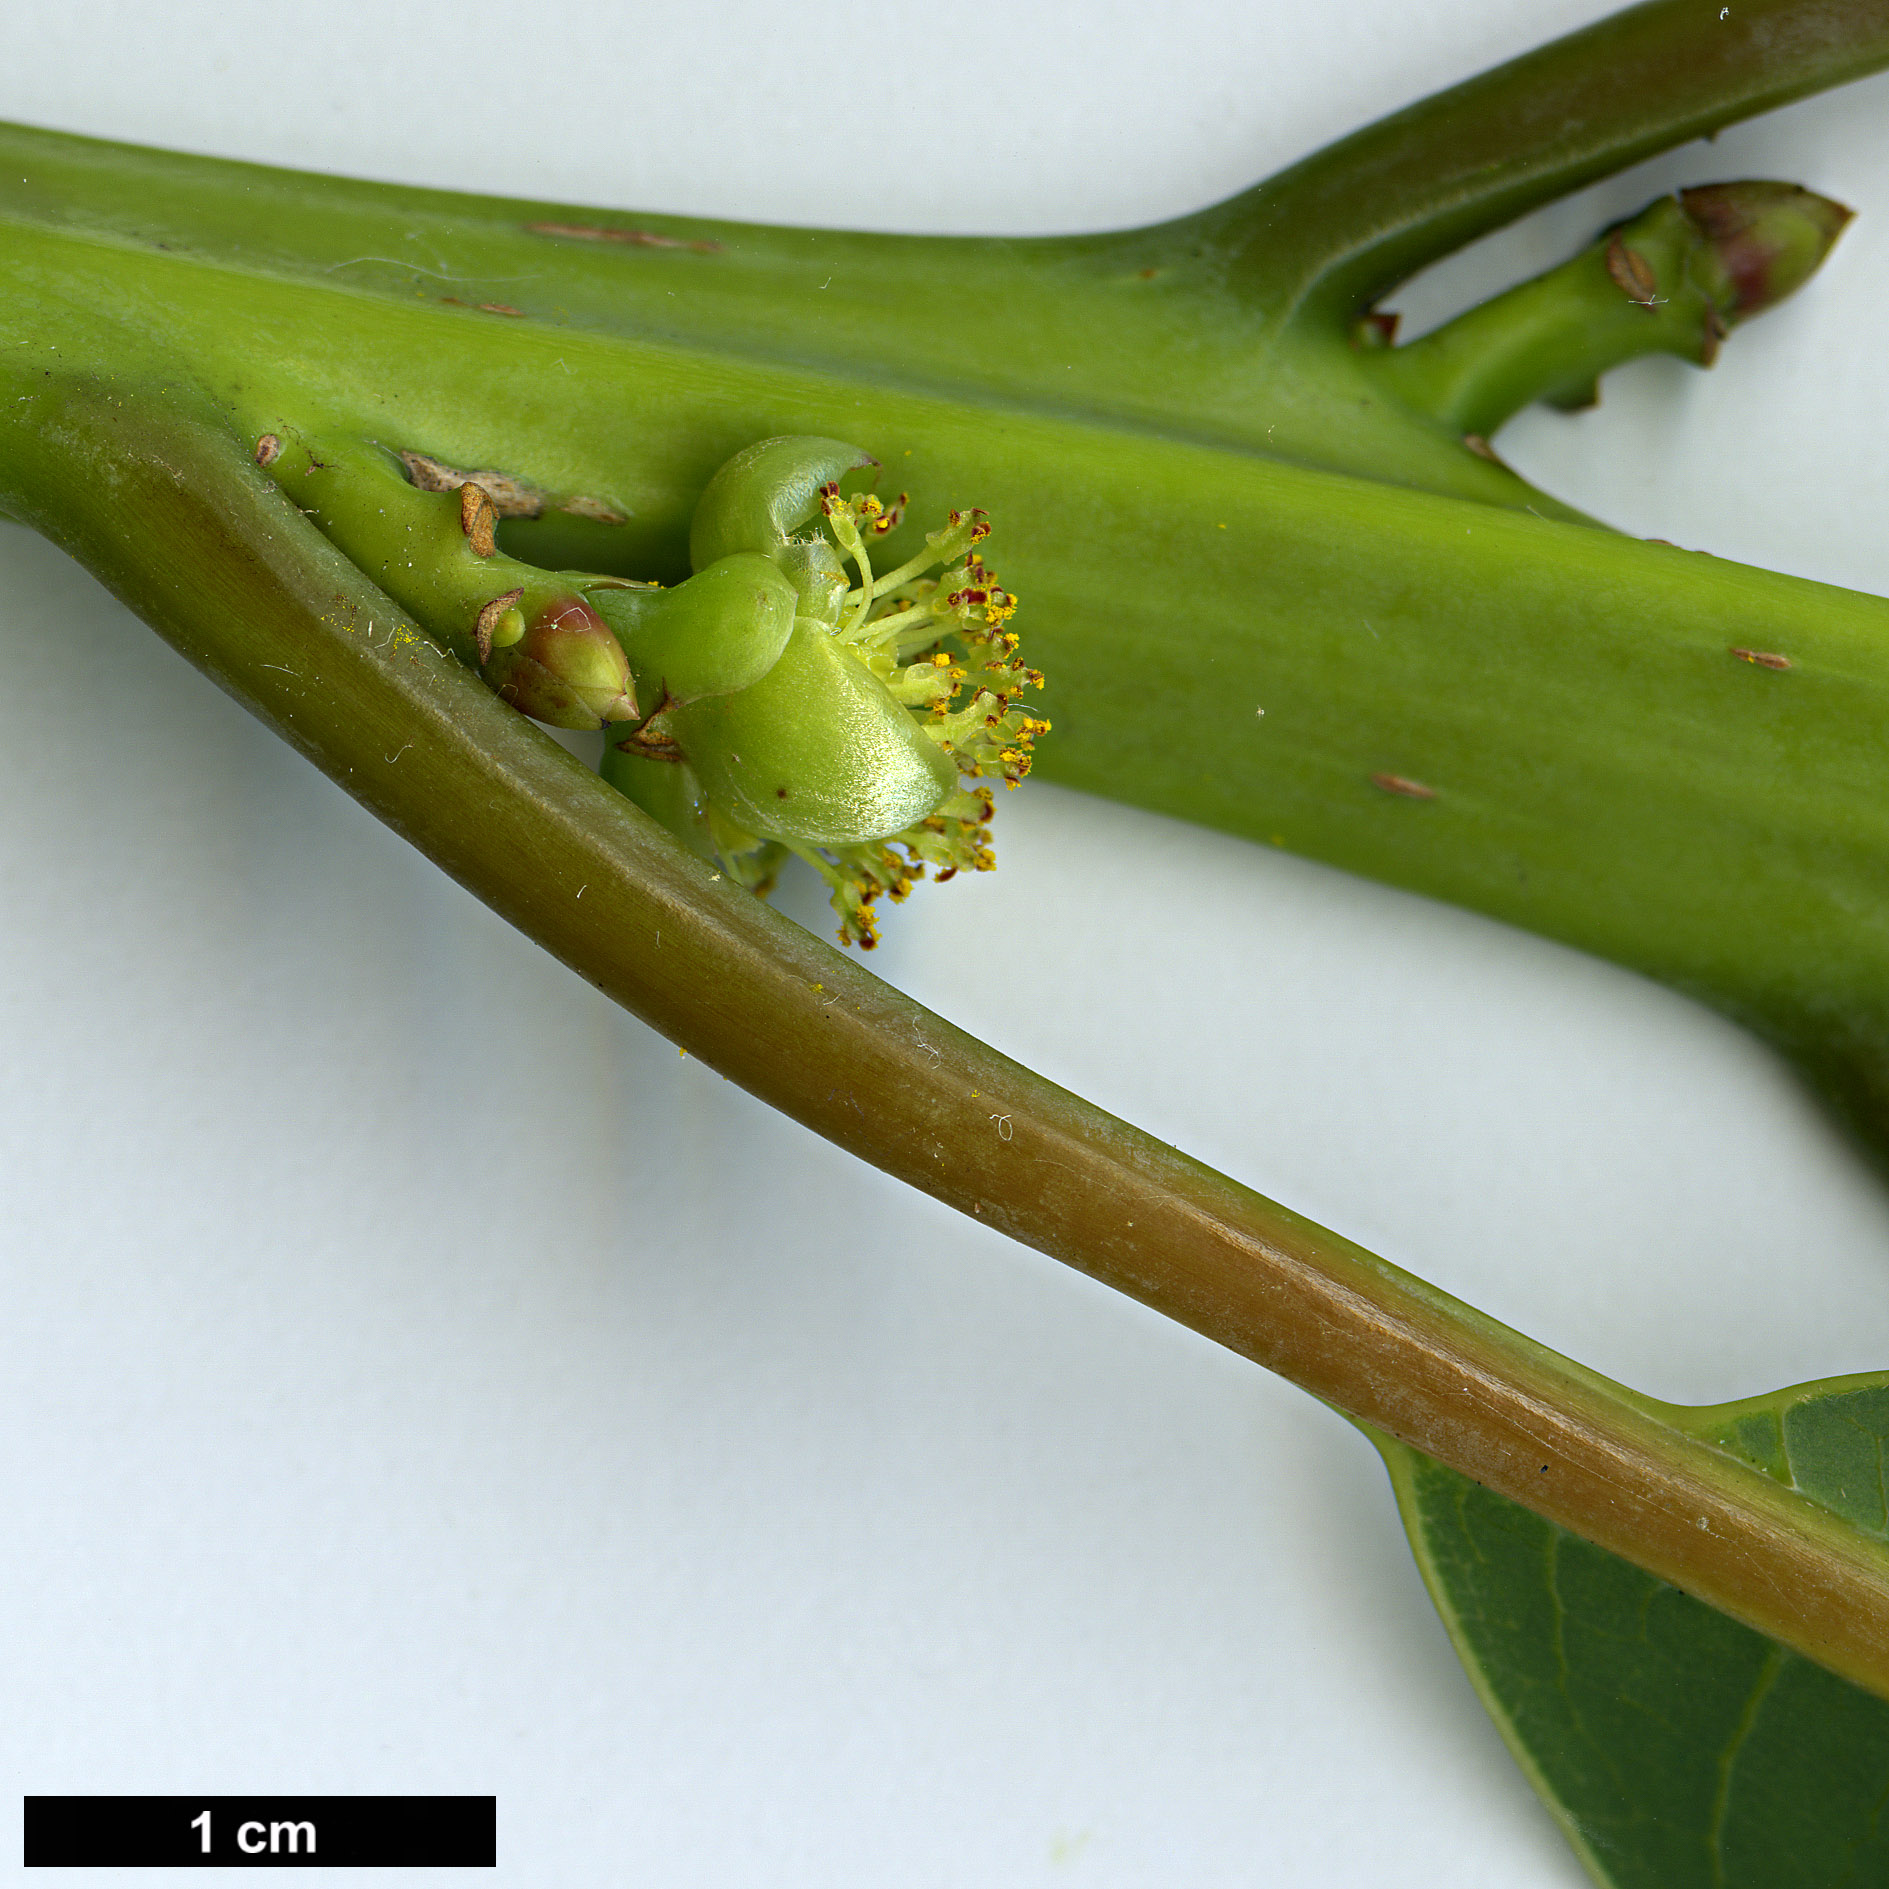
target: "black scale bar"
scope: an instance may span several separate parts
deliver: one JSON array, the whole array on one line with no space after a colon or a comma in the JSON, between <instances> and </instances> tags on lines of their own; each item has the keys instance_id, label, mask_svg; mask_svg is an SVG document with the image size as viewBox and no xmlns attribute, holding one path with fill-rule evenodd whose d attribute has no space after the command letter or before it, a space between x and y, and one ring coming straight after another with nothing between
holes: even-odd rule
<instances>
[{"instance_id":1,"label":"black scale bar","mask_svg":"<svg viewBox=\"0 0 1889 1889\"><path fill-rule=\"evenodd\" d=\"M491 1796L191 1797L28 1796L24 1800L24 1864L29 1867L496 1867L496 1798Z\"/></svg>"}]
</instances>

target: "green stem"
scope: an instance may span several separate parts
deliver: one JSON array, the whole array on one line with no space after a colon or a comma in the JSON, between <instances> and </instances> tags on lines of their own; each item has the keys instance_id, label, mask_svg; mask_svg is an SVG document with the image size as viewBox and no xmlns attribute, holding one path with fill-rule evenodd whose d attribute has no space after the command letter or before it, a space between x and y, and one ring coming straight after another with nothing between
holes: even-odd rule
<instances>
[{"instance_id":1,"label":"green stem","mask_svg":"<svg viewBox=\"0 0 1889 1889\"><path fill-rule=\"evenodd\" d=\"M1513 413L1540 399L1569 408L1595 404L1600 374L1632 358L1658 352L1709 365L1724 329L1711 294L1691 264L1701 246L1696 228L1670 197L1560 267L1475 308L1417 341L1383 356L1384 376L1405 400L1460 433L1487 441Z\"/></svg>"},{"instance_id":2,"label":"green stem","mask_svg":"<svg viewBox=\"0 0 1889 1889\"><path fill-rule=\"evenodd\" d=\"M1883 0L1744 0L1725 8L1695 0L1648 0L1367 127L1187 223L1197 242L1214 246L1275 322L1342 323L1368 307L1421 268L1547 202L1691 139L1889 65L1889 5Z\"/></svg>"},{"instance_id":3,"label":"green stem","mask_svg":"<svg viewBox=\"0 0 1889 1889\"><path fill-rule=\"evenodd\" d=\"M382 295L459 315L461 330L508 325L503 306L562 333L679 343L840 380L861 379L954 400L1124 421L1178 436L1560 518L1577 514L1433 428L1412 428L1347 345L1352 317L1405 277L1466 241L1596 177L1736 120L1889 64L1889 0L1752 0L1723 21L1701 0L1654 0L1385 119L1217 207L1146 229L1064 239L893 238L472 197L291 173L0 126L0 218L299 282L316 291ZM609 535L554 506L513 534L520 553L550 567L599 567ZM639 495L589 484L580 465L547 456L537 478L607 508L635 513Z\"/></svg>"},{"instance_id":4,"label":"green stem","mask_svg":"<svg viewBox=\"0 0 1889 1889\"><path fill-rule=\"evenodd\" d=\"M1783 300L1813 274L1850 217L1842 205L1785 184L1749 182L1690 190L1658 201L1552 271L1497 296L1405 347L1378 355L1374 366L1404 402L1483 444L1516 411L1538 399L1572 410L1597 403L1599 375L1629 359L1660 352L1710 367L1731 328Z\"/></svg>"},{"instance_id":5,"label":"green stem","mask_svg":"<svg viewBox=\"0 0 1889 1889\"><path fill-rule=\"evenodd\" d=\"M360 575L266 480L212 409L125 404L107 383L61 376L30 385L15 368L0 388L0 504L60 542L193 661L462 883L609 995L741 1085L852 1152L985 1224L1061 1258L1877 1692L1889 1696L1889 1558L1821 1509L1683 1431L1675 1414L1541 1348L1429 1286L1041 1079L891 989L735 887L497 700Z\"/></svg>"},{"instance_id":6,"label":"green stem","mask_svg":"<svg viewBox=\"0 0 1889 1889\"><path fill-rule=\"evenodd\" d=\"M263 434L259 460L293 503L395 602L471 668L480 668L488 656L495 631L488 624L482 649L479 626L497 602L508 599L522 621L568 596L570 586L539 567L492 550L477 551L465 526L458 489L425 491L413 486L393 452L372 443L329 432L306 432L284 419L281 433ZM496 632L502 647L519 639L507 630Z\"/></svg>"}]
</instances>

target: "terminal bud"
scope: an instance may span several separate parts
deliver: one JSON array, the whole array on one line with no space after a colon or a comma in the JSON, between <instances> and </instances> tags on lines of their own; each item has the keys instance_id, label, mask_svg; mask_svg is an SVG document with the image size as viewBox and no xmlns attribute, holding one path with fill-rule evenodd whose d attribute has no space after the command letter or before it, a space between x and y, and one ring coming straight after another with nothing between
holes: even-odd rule
<instances>
[{"instance_id":1,"label":"terminal bud","mask_svg":"<svg viewBox=\"0 0 1889 1889\"><path fill-rule=\"evenodd\" d=\"M1854 214L1845 206L1794 184L1767 180L1747 180L1689 188L1678 193L1682 208L1703 231L1725 282L1713 301L1729 326L1769 309L1789 296L1815 273Z\"/></svg>"}]
</instances>

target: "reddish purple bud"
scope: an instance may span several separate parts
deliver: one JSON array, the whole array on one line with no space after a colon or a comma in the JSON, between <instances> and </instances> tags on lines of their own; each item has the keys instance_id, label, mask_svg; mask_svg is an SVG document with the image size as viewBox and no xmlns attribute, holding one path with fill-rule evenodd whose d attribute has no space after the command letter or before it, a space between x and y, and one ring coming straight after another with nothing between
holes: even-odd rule
<instances>
[{"instance_id":1,"label":"reddish purple bud","mask_svg":"<svg viewBox=\"0 0 1889 1889\"><path fill-rule=\"evenodd\" d=\"M506 702L533 718L559 728L594 729L608 722L634 719L638 712L628 665L620 642L586 602L572 595L542 609L518 641L494 650L484 668L485 679Z\"/></svg>"},{"instance_id":2,"label":"reddish purple bud","mask_svg":"<svg viewBox=\"0 0 1889 1889\"><path fill-rule=\"evenodd\" d=\"M1795 185L1772 181L1750 180L1691 188L1678 193L1683 208L1704 233L1725 278L1725 287L1714 299L1727 325L1747 319L1781 302L1805 282L1821 264L1853 213L1841 204Z\"/></svg>"}]
</instances>

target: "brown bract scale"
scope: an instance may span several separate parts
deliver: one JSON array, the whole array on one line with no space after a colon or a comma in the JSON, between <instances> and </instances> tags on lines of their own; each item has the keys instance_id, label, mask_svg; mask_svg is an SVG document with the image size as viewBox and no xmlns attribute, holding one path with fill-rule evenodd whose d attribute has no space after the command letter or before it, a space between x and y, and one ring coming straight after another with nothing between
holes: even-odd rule
<instances>
[{"instance_id":1,"label":"brown bract scale","mask_svg":"<svg viewBox=\"0 0 1889 1889\"><path fill-rule=\"evenodd\" d=\"M635 754L647 760L669 763L679 763L684 759L681 748L674 735L646 723L617 745L621 751Z\"/></svg>"},{"instance_id":2,"label":"brown bract scale","mask_svg":"<svg viewBox=\"0 0 1889 1889\"><path fill-rule=\"evenodd\" d=\"M1699 358L1699 365L1709 368L1715 364L1723 342L1730 332L1729 325L1716 307L1708 304L1705 310L1703 329Z\"/></svg>"},{"instance_id":3,"label":"brown bract scale","mask_svg":"<svg viewBox=\"0 0 1889 1889\"><path fill-rule=\"evenodd\" d=\"M1643 254L1627 246L1617 234L1610 241L1604 257L1608 275L1631 301L1650 310L1656 305L1658 288L1657 276Z\"/></svg>"},{"instance_id":4,"label":"brown bract scale","mask_svg":"<svg viewBox=\"0 0 1889 1889\"><path fill-rule=\"evenodd\" d=\"M559 511L605 525L616 526L627 522L626 515L604 500L592 496L579 494L561 501L557 507Z\"/></svg>"},{"instance_id":5,"label":"brown bract scale","mask_svg":"<svg viewBox=\"0 0 1889 1889\"><path fill-rule=\"evenodd\" d=\"M1395 774L1379 772L1370 776L1371 783L1382 791L1393 795L1420 800L1430 800L1436 797L1435 789L1412 779Z\"/></svg>"},{"instance_id":6,"label":"brown bract scale","mask_svg":"<svg viewBox=\"0 0 1889 1889\"><path fill-rule=\"evenodd\" d=\"M472 550L482 558L493 556L496 547L495 533L496 514L490 498L479 485L469 482L459 488L461 528Z\"/></svg>"},{"instance_id":7,"label":"brown bract scale","mask_svg":"<svg viewBox=\"0 0 1889 1889\"><path fill-rule=\"evenodd\" d=\"M492 651L494 632L500 618L521 600L524 591L519 587L503 593L489 601L480 611L475 626L475 636L481 667L489 661Z\"/></svg>"},{"instance_id":8,"label":"brown bract scale","mask_svg":"<svg viewBox=\"0 0 1889 1889\"><path fill-rule=\"evenodd\" d=\"M545 495L538 488L512 474L494 469L463 469L417 451L403 450L397 452L411 482L419 491L454 492L469 484L483 490L499 518L537 518L545 510Z\"/></svg>"},{"instance_id":9,"label":"brown bract scale","mask_svg":"<svg viewBox=\"0 0 1889 1889\"><path fill-rule=\"evenodd\" d=\"M1395 344L1401 318L1400 313L1373 309L1365 312L1353 325L1350 337L1352 347L1370 350L1389 348Z\"/></svg>"}]
</instances>

